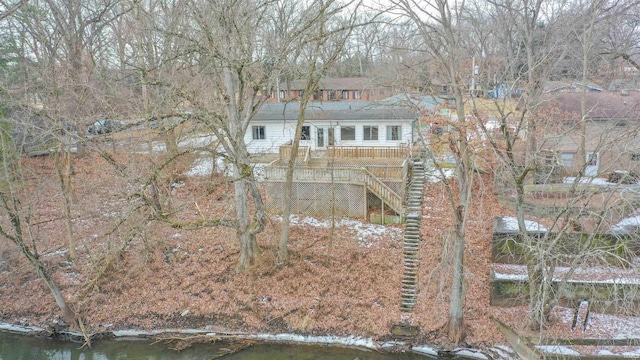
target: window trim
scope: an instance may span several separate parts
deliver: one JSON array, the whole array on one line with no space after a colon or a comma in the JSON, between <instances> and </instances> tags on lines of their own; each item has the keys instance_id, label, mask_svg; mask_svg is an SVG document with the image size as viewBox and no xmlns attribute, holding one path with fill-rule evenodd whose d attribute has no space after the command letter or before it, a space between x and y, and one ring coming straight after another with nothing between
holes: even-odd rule
<instances>
[{"instance_id":1,"label":"window trim","mask_svg":"<svg viewBox=\"0 0 640 360\"><path fill-rule=\"evenodd\" d=\"M340 129L341 141L355 141L356 139L356 127L351 125L346 125L348 126L340 126ZM345 129L352 129L353 138L345 138Z\"/></svg>"},{"instance_id":2,"label":"window trim","mask_svg":"<svg viewBox=\"0 0 640 360\"><path fill-rule=\"evenodd\" d=\"M252 128L252 139L255 140L266 140L266 126L264 125L253 125Z\"/></svg>"},{"instance_id":3,"label":"window trim","mask_svg":"<svg viewBox=\"0 0 640 360\"><path fill-rule=\"evenodd\" d=\"M402 126L400 125L387 125L386 131L386 140L389 141L401 141L402 139ZM395 140L394 137L394 131L397 138Z\"/></svg>"},{"instance_id":4,"label":"window trim","mask_svg":"<svg viewBox=\"0 0 640 360\"><path fill-rule=\"evenodd\" d=\"M363 128L363 141L379 141L379 129L377 125L364 125ZM371 135L376 135L374 136Z\"/></svg>"},{"instance_id":5,"label":"window trim","mask_svg":"<svg viewBox=\"0 0 640 360\"><path fill-rule=\"evenodd\" d=\"M311 140L311 127L307 125L303 125L302 127L300 139L302 141L307 141Z\"/></svg>"},{"instance_id":6,"label":"window trim","mask_svg":"<svg viewBox=\"0 0 640 360\"><path fill-rule=\"evenodd\" d=\"M570 168L576 165L575 164L575 163L577 155L575 152L560 152L559 157L561 163L563 167ZM563 156L571 156L571 159L568 159Z\"/></svg>"}]
</instances>

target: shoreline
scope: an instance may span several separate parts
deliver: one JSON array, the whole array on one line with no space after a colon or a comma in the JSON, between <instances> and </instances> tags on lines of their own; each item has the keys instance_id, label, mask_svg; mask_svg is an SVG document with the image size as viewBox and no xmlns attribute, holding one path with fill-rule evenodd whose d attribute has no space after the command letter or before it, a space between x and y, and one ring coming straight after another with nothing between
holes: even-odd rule
<instances>
[{"instance_id":1,"label":"shoreline","mask_svg":"<svg viewBox=\"0 0 640 360\"><path fill-rule=\"evenodd\" d=\"M161 340L164 335L180 335L188 337L202 337L226 341L241 341L250 340L265 344L312 345L334 347L342 347L365 351L374 351L392 354L406 352L439 358L451 358L463 356L466 358L483 359L489 360L495 358L479 349L461 348L450 350L428 344L412 345L400 340L380 341L357 336L313 336L284 333L277 334L261 333L256 334L230 331L224 332L202 329L180 329L169 328L154 330L141 330L133 329L109 331L90 334L92 341L113 340L127 341L144 340ZM35 326L26 326L0 322L0 332L36 337L49 338L57 341L82 342L83 336L81 332L71 331L57 331ZM493 350L504 354L508 353L501 347Z\"/></svg>"}]
</instances>

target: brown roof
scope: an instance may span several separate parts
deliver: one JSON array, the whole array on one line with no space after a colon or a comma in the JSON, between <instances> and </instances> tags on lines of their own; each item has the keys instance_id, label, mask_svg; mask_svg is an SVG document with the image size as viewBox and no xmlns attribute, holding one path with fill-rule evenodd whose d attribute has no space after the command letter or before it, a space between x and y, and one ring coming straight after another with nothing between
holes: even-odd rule
<instances>
[{"instance_id":1,"label":"brown roof","mask_svg":"<svg viewBox=\"0 0 640 360\"><path fill-rule=\"evenodd\" d=\"M585 94L587 117L592 120L640 120L640 92L591 92ZM581 115L581 93L554 93L547 96L545 101L539 109L541 110L554 108L574 115L579 118Z\"/></svg>"}]
</instances>

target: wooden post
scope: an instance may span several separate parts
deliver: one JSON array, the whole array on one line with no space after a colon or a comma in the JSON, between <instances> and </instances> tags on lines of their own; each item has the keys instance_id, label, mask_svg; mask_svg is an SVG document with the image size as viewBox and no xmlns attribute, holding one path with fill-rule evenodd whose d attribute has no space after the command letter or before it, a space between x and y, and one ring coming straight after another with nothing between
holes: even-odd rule
<instances>
[{"instance_id":1,"label":"wooden post","mask_svg":"<svg viewBox=\"0 0 640 360\"><path fill-rule=\"evenodd\" d=\"M519 357L525 360L532 360L545 359L544 355L541 351L537 349L527 341L527 339L519 335L504 323L494 317L490 317L499 330L505 337Z\"/></svg>"},{"instance_id":2,"label":"wooden post","mask_svg":"<svg viewBox=\"0 0 640 360\"><path fill-rule=\"evenodd\" d=\"M383 226L385 223L385 201L382 199L381 198L382 203L382 207L381 220Z\"/></svg>"}]
</instances>

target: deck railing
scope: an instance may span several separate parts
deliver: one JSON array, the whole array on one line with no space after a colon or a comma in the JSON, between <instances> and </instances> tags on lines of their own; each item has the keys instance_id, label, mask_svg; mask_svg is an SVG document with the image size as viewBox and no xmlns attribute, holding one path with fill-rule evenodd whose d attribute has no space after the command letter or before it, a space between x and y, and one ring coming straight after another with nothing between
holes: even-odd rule
<instances>
[{"instance_id":1,"label":"deck railing","mask_svg":"<svg viewBox=\"0 0 640 360\"><path fill-rule=\"evenodd\" d=\"M297 167L294 169L293 180L295 181L310 182L332 182L363 183L363 176L362 169L356 168L325 168L303 167ZM282 181L286 178L287 166L269 166L265 168L265 181Z\"/></svg>"},{"instance_id":2,"label":"deck railing","mask_svg":"<svg viewBox=\"0 0 640 360\"><path fill-rule=\"evenodd\" d=\"M374 165L365 166L365 167L372 175L380 179L399 180L403 180L405 175L403 166L396 166Z\"/></svg>"},{"instance_id":3,"label":"deck railing","mask_svg":"<svg viewBox=\"0 0 640 360\"><path fill-rule=\"evenodd\" d=\"M327 157L340 158L363 158L386 159L398 159L407 158L409 154L409 148L405 145L400 145L396 147L372 147L374 146L364 147L355 146L331 147L327 147Z\"/></svg>"},{"instance_id":4,"label":"deck railing","mask_svg":"<svg viewBox=\"0 0 640 360\"><path fill-rule=\"evenodd\" d=\"M290 158L293 149L293 145L282 145L279 149L279 156L281 160L284 163L288 162ZM299 146L297 154L297 159L306 159L307 154L311 151L309 146Z\"/></svg>"}]
</instances>

